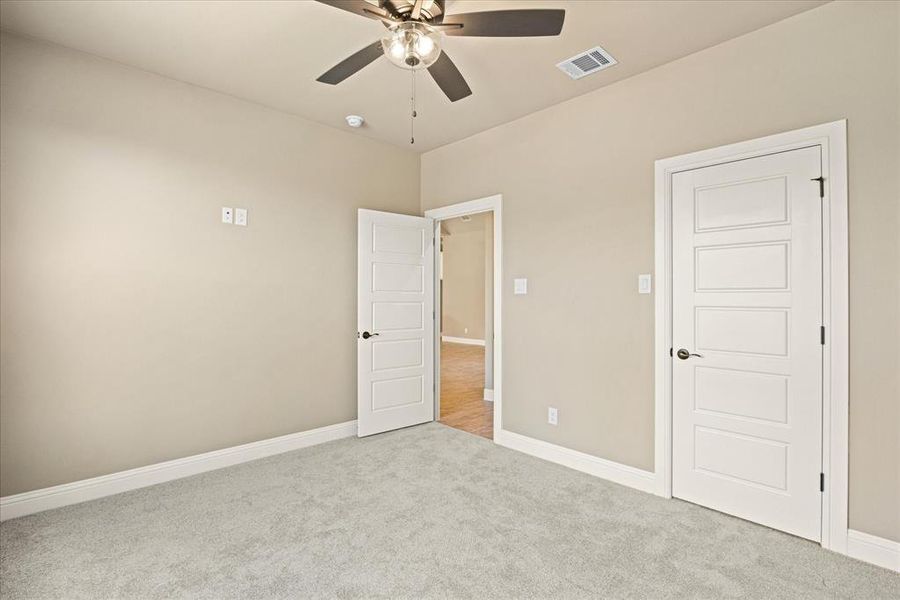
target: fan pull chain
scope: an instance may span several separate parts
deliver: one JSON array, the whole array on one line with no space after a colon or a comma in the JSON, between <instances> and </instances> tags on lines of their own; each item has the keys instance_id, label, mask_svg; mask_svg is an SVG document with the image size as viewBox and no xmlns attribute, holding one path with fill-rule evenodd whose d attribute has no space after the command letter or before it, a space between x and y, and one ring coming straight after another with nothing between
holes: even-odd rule
<instances>
[{"instance_id":1,"label":"fan pull chain","mask_svg":"<svg viewBox=\"0 0 900 600\"><path fill-rule=\"evenodd\" d=\"M411 136L410 143L415 144L414 133L414 121L417 116L416 105L416 96L415 73L415 69L410 69L411 75L411 109L410 128Z\"/></svg>"}]
</instances>

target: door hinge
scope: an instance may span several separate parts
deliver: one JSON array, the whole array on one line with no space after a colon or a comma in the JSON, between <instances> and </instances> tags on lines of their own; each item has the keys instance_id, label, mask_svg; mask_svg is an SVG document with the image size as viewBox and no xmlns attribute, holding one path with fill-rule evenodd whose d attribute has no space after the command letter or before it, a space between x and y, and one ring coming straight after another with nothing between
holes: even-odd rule
<instances>
[{"instance_id":1,"label":"door hinge","mask_svg":"<svg viewBox=\"0 0 900 600\"><path fill-rule=\"evenodd\" d=\"M820 343L821 345L825 345L825 326L820 326Z\"/></svg>"},{"instance_id":2,"label":"door hinge","mask_svg":"<svg viewBox=\"0 0 900 600\"><path fill-rule=\"evenodd\" d=\"M820 473L820 492L824 492L825 490L825 477L824 473Z\"/></svg>"},{"instance_id":3,"label":"door hinge","mask_svg":"<svg viewBox=\"0 0 900 600\"><path fill-rule=\"evenodd\" d=\"M811 179L811 181L817 181L819 182L819 186L820 198L824 198L824 184L825 178L822 176L819 177Z\"/></svg>"}]
</instances>

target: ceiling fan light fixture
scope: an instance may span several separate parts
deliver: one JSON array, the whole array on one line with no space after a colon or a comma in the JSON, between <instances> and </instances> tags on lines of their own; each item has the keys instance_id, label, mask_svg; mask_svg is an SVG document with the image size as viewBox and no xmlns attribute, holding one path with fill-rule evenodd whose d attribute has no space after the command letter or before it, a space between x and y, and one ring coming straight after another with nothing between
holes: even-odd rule
<instances>
[{"instance_id":1,"label":"ceiling fan light fixture","mask_svg":"<svg viewBox=\"0 0 900 600\"><path fill-rule=\"evenodd\" d=\"M411 72L427 68L430 76L450 102L456 102L470 96L472 91L459 69L440 45L445 36L504 38L545 37L561 35L567 10L556 8L552 9L532 8L491 10L446 15L445 10L446 0L316 0L320 3L382 23L389 28L386 35L352 54L318 77L317 81L331 85L337 85L384 56L394 65ZM415 117L415 77L411 77L412 116Z\"/></svg>"},{"instance_id":2,"label":"ceiling fan light fixture","mask_svg":"<svg viewBox=\"0 0 900 600\"><path fill-rule=\"evenodd\" d=\"M441 53L439 35L435 30L420 22L408 21L392 26L387 34L381 40L384 52L389 61L400 68L416 70L426 68L431 65L437 60Z\"/></svg>"}]
</instances>

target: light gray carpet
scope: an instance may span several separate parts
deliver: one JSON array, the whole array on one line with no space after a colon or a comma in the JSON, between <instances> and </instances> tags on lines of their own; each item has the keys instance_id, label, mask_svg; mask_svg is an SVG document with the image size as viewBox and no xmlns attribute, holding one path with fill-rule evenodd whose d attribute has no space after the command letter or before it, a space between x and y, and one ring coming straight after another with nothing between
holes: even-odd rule
<instances>
[{"instance_id":1,"label":"light gray carpet","mask_svg":"<svg viewBox=\"0 0 900 600\"><path fill-rule=\"evenodd\" d=\"M0 527L0 595L4 598L507 598L900 598L900 575L822 550L818 545L676 500L664 500L496 446L486 440L435 423L368 438L343 440L96 501L5 522Z\"/></svg>"}]
</instances>

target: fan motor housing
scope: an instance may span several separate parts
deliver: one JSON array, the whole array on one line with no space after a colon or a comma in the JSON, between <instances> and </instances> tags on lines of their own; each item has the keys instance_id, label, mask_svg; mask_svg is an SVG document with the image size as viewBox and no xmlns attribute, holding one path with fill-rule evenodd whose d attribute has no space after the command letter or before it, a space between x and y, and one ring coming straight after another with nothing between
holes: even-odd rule
<instances>
[{"instance_id":1,"label":"fan motor housing","mask_svg":"<svg viewBox=\"0 0 900 600\"><path fill-rule=\"evenodd\" d=\"M444 15L445 0L434 0L431 3L425 2L421 10L420 21L433 23L437 24L442 22ZM409 20L412 11L414 6L414 1L410 0L384 0L382 7L396 17L403 20Z\"/></svg>"}]
</instances>

